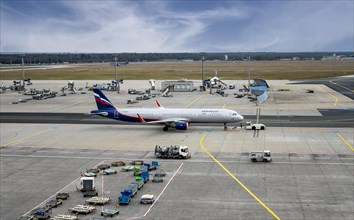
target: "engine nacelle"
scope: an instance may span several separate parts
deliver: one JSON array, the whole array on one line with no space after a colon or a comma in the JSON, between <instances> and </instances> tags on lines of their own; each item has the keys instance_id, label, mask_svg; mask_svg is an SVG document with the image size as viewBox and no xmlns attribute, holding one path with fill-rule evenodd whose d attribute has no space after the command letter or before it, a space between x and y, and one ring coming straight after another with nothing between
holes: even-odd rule
<instances>
[{"instance_id":1,"label":"engine nacelle","mask_svg":"<svg viewBox=\"0 0 354 220\"><path fill-rule=\"evenodd\" d=\"M178 130L187 130L188 128L188 122L175 122L175 128Z\"/></svg>"}]
</instances>

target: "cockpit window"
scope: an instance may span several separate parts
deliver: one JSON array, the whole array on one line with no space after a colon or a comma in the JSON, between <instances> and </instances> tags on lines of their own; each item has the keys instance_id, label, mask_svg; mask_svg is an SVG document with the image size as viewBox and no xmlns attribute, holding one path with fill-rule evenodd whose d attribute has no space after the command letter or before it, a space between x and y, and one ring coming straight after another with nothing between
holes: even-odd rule
<instances>
[{"instance_id":1,"label":"cockpit window","mask_svg":"<svg viewBox=\"0 0 354 220\"><path fill-rule=\"evenodd\" d=\"M234 115L234 116L238 114L236 113L231 114Z\"/></svg>"}]
</instances>

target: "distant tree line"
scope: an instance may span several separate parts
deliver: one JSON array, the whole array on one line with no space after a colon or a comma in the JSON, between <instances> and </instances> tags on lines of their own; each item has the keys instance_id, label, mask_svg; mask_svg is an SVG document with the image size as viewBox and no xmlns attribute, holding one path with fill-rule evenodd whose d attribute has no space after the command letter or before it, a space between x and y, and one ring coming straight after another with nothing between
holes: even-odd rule
<instances>
[{"instance_id":1,"label":"distant tree line","mask_svg":"<svg viewBox=\"0 0 354 220\"><path fill-rule=\"evenodd\" d=\"M27 53L23 54L15 53L2 53L0 56L0 64L21 64L21 57L24 56L24 61L26 65L33 64L67 63L81 63L104 62L114 62L114 57L118 56L118 62L131 62L154 61L179 60L192 60L196 61L201 59L200 53L112 53L39 53ZM301 60L308 59L320 60L323 56L331 56L334 54L346 56L353 56L353 52L305 52L287 53L265 52L252 52L248 53L244 52L232 52L226 53L207 53L206 60L225 60L225 56L226 54L229 60L237 60L235 61L246 60L250 56L251 60L260 61L267 61L285 59L291 59L295 57Z\"/></svg>"}]
</instances>

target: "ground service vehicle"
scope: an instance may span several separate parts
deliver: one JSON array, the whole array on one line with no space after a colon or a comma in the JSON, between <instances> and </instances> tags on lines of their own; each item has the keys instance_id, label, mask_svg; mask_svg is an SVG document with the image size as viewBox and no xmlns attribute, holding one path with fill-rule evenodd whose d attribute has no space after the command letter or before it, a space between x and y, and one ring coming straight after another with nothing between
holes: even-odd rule
<instances>
[{"instance_id":1,"label":"ground service vehicle","mask_svg":"<svg viewBox=\"0 0 354 220\"><path fill-rule=\"evenodd\" d=\"M112 162L111 165L112 166L116 166L114 167L119 166L125 166L125 162L121 161L114 161L116 162Z\"/></svg>"},{"instance_id":2,"label":"ground service vehicle","mask_svg":"<svg viewBox=\"0 0 354 220\"><path fill-rule=\"evenodd\" d=\"M108 164L101 164L97 166L97 169L102 170L110 168L110 165Z\"/></svg>"},{"instance_id":3,"label":"ground service vehicle","mask_svg":"<svg viewBox=\"0 0 354 220\"><path fill-rule=\"evenodd\" d=\"M155 148L155 156L159 158L184 158L184 159L192 157L187 146L177 145L170 145L172 146L167 146L163 147L157 146Z\"/></svg>"},{"instance_id":4,"label":"ground service vehicle","mask_svg":"<svg viewBox=\"0 0 354 220\"><path fill-rule=\"evenodd\" d=\"M98 169L93 168L86 170L86 172L99 173L100 170Z\"/></svg>"},{"instance_id":5,"label":"ground service vehicle","mask_svg":"<svg viewBox=\"0 0 354 220\"><path fill-rule=\"evenodd\" d=\"M250 153L250 158L252 162L270 162L272 161L271 154L269 150L265 150L263 151L254 151Z\"/></svg>"},{"instance_id":6,"label":"ground service vehicle","mask_svg":"<svg viewBox=\"0 0 354 220\"><path fill-rule=\"evenodd\" d=\"M166 173L163 169L159 168L156 172L154 176L165 177L166 175Z\"/></svg>"},{"instance_id":7,"label":"ground service vehicle","mask_svg":"<svg viewBox=\"0 0 354 220\"><path fill-rule=\"evenodd\" d=\"M132 165L143 165L144 163L144 161L140 160L134 160L129 163Z\"/></svg>"},{"instance_id":8,"label":"ground service vehicle","mask_svg":"<svg viewBox=\"0 0 354 220\"><path fill-rule=\"evenodd\" d=\"M246 130L263 130L267 127L263 124L258 123L254 124L251 122L246 122Z\"/></svg>"},{"instance_id":9,"label":"ground service vehicle","mask_svg":"<svg viewBox=\"0 0 354 220\"><path fill-rule=\"evenodd\" d=\"M139 191L143 186L144 184L144 179L140 177L136 177L135 180L137 181L132 184L136 184Z\"/></svg>"},{"instance_id":10,"label":"ground service vehicle","mask_svg":"<svg viewBox=\"0 0 354 220\"><path fill-rule=\"evenodd\" d=\"M152 161L151 164L150 168L149 166L148 169L149 171L152 170L158 169L156 168L159 166L158 161Z\"/></svg>"},{"instance_id":11,"label":"ground service vehicle","mask_svg":"<svg viewBox=\"0 0 354 220\"><path fill-rule=\"evenodd\" d=\"M108 197L92 197L89 199L85 200L86 203L94 205L103 205L108 203L112 200Z\"/></svg>"},{"instance_id":12,"label":"ground service vehicle","mask_svg":"<svg viewBox=\"0 0 354 220\"><path fill-rule=\"evenodd\" d=\"M118 197L118 202L119 204L123 204L128 205L130 201L132 196L131 193L132 192L126 191L125 190L121 192L121 196Z\"/></svg>"},{"instance_id":13,"label":"ground service vehicle","mask_svg":"<svg viewBox=\"0 0 354 220\"><path fill-rule=\"evenodd\" d=\"M124 189L124 191L130 192L132 197L134 197L134 196L137 192L138 188L136 184L135 183L131 183L128 187L129 188Z\"/></svg>"},{"instance_id":14,"label":"ground service vehicle","mask_svg":"<svg viewBox=\"0 0 354 220\"><path fill-rule=\"evenodd\" d=\"M152 182L163 182L163 177L159 175L157 175L156 172L153 178Z\"/></svg>"},{"instance_id":15,"label":"ground service vehicle","mask_svg":"<svg viewBox=\"0 0 354 220\"><path fill-rule=\"evenodd\" d=\"M145 194L141 197L140 204L151 204L155 201L154 199L154 195L149 194Z\"/></svg>"},{"instance_id":16,"label":"ground service vehicle","mask_svg":"<svg viewBox=\"0 0 354 220\"><path fill-rule=\"evenodd\" d=\"M96 208L95 206L87 205L78 205L74 206L75 207L69 209L70 212L77 214L88 214L94 212Z\"/></svg>"},{"instance_id":17,"label":"ground service vehicle","mask_svg":"<svg viewBox=\"0 0 354 220\"><path fill-rule=\"evenodd\" d=\"M64 193L57 193L56 197L57 201L58 199L63 200L64 200L68 199L70 194L68 193L62 192Z\"/></svg>"},{"instance_id":18,"label":"ground service vehicle","mask_svg":"<svg viewBox=\"0 0 354 220\"><path fill-rule=\"evenodd\" d=\"M157 169L158 165L158 161L152 161L152 163L151 164L147 163L144 163L144 166L146 166L148 170L148 171L155 170Z\"/></svg>"},{"instance_id":19,"label":"ground service vehicle","mask_svg":"<svg viewBox=\"0 0 354 220\"><path fill-rule=\"evenodd\" d=\"M140 176L142 172L148 171L148 167L144 165L143 165L139 167L134 167L134 176Z\"/></svg>"},{"instance_id":20,"label":"ground service vehicle","mask_svg":"<svg viewBox=\"0 0 354 220\"><path fill-rule=\"evenodd\" d=\"M51 200L46 203L46 207L51 208L55 208L62 204L62 200L58 199L60 200L56 199L53 199Z\"/></svg>"},{"instance_id":21,"label":"ground service vehicle","mask_svg":"<svg viewBox=\"0 0 354 220\"><path fill-rule=\"evenodd\" d=\"M94 177L81 177L80 182L81 180L80 185L81 183L82 187L80 190L82 192L84 197L89 196L96 196L98 195L98 191L96 189L94 185Z\"/></svg>"},{"instance_id":22,"label":"ground service vehicle","mask_svg":"<svg viewBox=\"0 0 354 220\"><path fill-rule=\"evenodd\" d=\"M116 209L106 209L102 210L101 215L102 216L109 217L113 217L114 215L118 215L120 210L119 206L118 205Z\"/></svg>"},{"instance_id":23,"label":"ground service vehicle","mask_svg":"<svg viewBox=\"0 0 354 220\"><path fill-rule=\"evenodd\" d=\"M76 215L63 214L59 214L50 219L55 220L78 220L78 216Z\"/></svg>"},{"instance_id":24,"label":"ground service vehicle","mask_svg":"<svg viewBox=\"0 0 354 220\"><path fill-rule=\"evenodd\" d=\"M149 175L150 175L148 171L143 171L145 172L142 172L140 176L144 181L145 184L149 179Z\"/></svg>"},{"instance_id":25,"label":"ground service vehicle","mask_svg":"<svg viewBox=\"0 0 354 220\"><path fill-rule=\"evenodd\" d=\"M121 170L125 172L128 172L133 170L134 168L134 166L128 165L127 165L123 167L122 168Z\"/></svg>"},{"instance_id":26,"label":"ground service vehicle","mask_svg":"<svg viewBox=\"0 0 354 220\"><path fill-rule=\"evenodd\" d=\"M32 211L32 215L36 217L38 219L50 219L50 214L51 216L52 212L51 208L47 207L40 207L42 208L37 208Z\"/></svg>"},{"instance_id":27,"label":"ground service vehicle","mask_svg":"<svg viewBox=\"0 0 354 220\"><path fill-rule=\"evenodd\" d=\"M103 171L104 176L105 175L116 174L117 172L118 171L109 168L104 170Z\"/></svg>"},{"instance_id":28,"label":"ground service vehicle","mask_svg":"<svg viewBox=\"0 0 354 220\"><path fill-rule=\"evenodd\" d=\"M85 172L83 175L83 176L88 177L97 177L97 174L92 172Z\"/></svg>"}]
</instances>

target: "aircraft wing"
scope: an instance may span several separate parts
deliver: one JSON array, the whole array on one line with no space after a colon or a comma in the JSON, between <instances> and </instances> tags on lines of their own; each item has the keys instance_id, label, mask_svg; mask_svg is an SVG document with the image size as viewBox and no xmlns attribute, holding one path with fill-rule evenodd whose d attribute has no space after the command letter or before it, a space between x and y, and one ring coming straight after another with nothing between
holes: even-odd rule
<instances>
[{"instance_id":1,"label":"aircraft wing","mask_svg":"<svg viewBox=\"0 0 354 220\"><path fill-rule=\"evenodd\" d=\"M186 118L169 118L171 119L167 119L156 121L145 122L148 124L166 124L178 122L186 122L190 121Z\"/></svg>"},{"instance_id":2,"label":"aircraft wing","mask_svg":"<svg viewBox=\"0 0 354 220\"><path fill-rule=\"evenodd\" d=\"M153 121L146 122L139 114L137 114L140 121L140 122L148 124L169 124L177 122L187 122L190 120L187 118L170 118L161 120Z\"/></svg>"}]
</instances>

